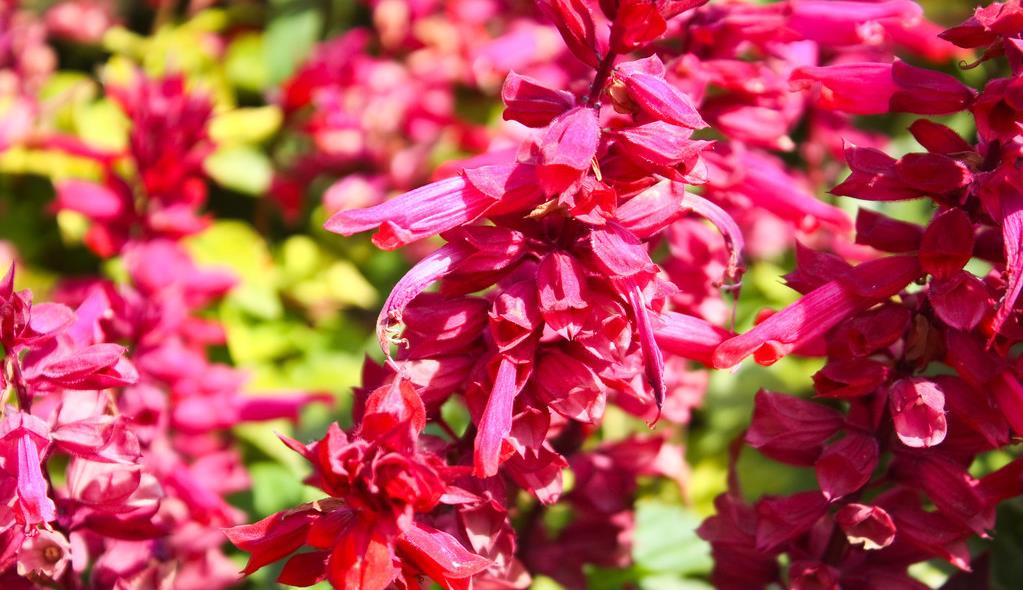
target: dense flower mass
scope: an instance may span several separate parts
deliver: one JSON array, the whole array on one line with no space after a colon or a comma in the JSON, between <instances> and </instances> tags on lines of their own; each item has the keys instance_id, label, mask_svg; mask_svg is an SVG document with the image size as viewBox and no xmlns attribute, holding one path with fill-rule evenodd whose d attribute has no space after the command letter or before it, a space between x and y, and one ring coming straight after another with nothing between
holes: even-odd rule
<instances>
[{"instance_id":1,"label":"dense flower mass","mask_svg":"<svg viewBox=\"0 0 1023 590\"><path fill-rule=\"evenodd\" d=\"M747 443L773 459L815 468L820 491L765 498L746 509L736 487L718 501L719 512L700 529L719 559L713 578L719 587L752 588L786 579L794 587L914 587L906 567L931 556L970 569L963 541L971 534L987 535L997 502L1014 495L1015 463L977 480L966 469L978 453L1005 445L1019 405L1017 380L1001 359L1013 342L1004 331L1021 283L1013 262L1019 236L1010 219L1015 158L987 123L978 121L980 145L973 147L949 128L922 118L910 130L928 152L889 159L879 148L848 143L849 115L903 112L938 116L968 109L982 119L1002 86L995 80L980 94L949 75L884 57L892 40L931 60L958 54L935 36L912 2L795 2L794 7L729 5L696 10L699 3L607 2L596 8L584 2L540 2L574 57L592 69L588 83L575 94L511 72L502 91L505 118L536 129L517 149L452 168L446 178L367 209L340 210L326 223L327 230L347 235L375 229L374 243L389 250L441 233L448 244L422 259L392 292L378 318L378 336L388 362L374 374L375 387L411 387L431 415L452 394L462 395L473 419L471 432L448 443L453 461L486 482L495 477L529 491L542 505L559 501L566 452L560 440L580 425L599 424L609 402L656 423L675 384L665 369L665 352L726 369L749 355L766 365L792 353L828 357L813 381L819 396L845 401L841 409L765 391L759 393ZM803 231L828 226L833 248L863 261L855 267L838 256L803 249L789 284L804 296L740 336L684 312L696 293L687 278L708 268L689 251L658 265L650 256L664 236L675 255L675 223L692 212L716 225L731 250L715 283L739 279L743 236L727 210L740 204L761 209ZM805 112L810 116L811 141L847 162L853 173L834 193L872 201L932 197L940 208L926 230L867 211L858 218L857 249L842 240L853 225L843 211L817 201L767 150L794 148L786 134ZM964 269L985 226L1000 232L1006 246L987 258L996 266L985 282ZM677 56L666 50L638 59L628 55L658 39L673 20L689 51ZM964 375L956 363L966 354L992 368L989 376ZM721 126L718 141L694 138L708 120ZM944 361L960 375L926 376L931 363ZM789 552L791 569L782 575L775 560ZM738 61L740 52L760 52L763 62ZM362 544L366 567L371 567L371 546ZM703 186L705 198L683 187ZM727 93L708 98L710 85ZM440 294L423 293L439 280ZM906 289L929 276L925 288ZM379 569L391 571L395 553Z\"/></svg>"},{"instance_id":2,"label":"dense flower mass","mask_svg":"<svg viewBox=\"0 0 1023 590\"><path fill-rule=\"evenodd\" d=\"M834 255L805 251L788 283L804 296L744 334L727 339L714 350L713 365L729 368L748 355L767 365L787 354L812 350L827 362L812 378L817 398L841 401L840 405L812 402L769 391L760 391L745 443L778 462L814 468L819 489L745 503L737 484L718 500L719 512L700 528L718 559L713 578L719 588L763 587L783 579L793 588L926 588L907 574L907 567L926 559L943 559L962 571L963 584L983 584L988 575L983 555L972 555L966 541L991 534L998 505L1020 493L1020 463L1017 459L979 477L970 469L982 454L1006 447L1020 433L1020 385L1011 350L1017 342L1015 310L1020 288L1018 207L1019 127L1006 91L1021 76L1018 40L1023 29L1018 2L981 7L968 21L939 35L959 47L984 50L980 61L1005 58L1009 66L977 92L945 74L913 69L903 64L846 63L796 71L794 82L816 81L822 108L852 114L899 111L933 115L962 111L976 120L977 137L973 142L933 119L917 119L908 130L924 150L892 158L879 148L847 144L844 157L852 173L831 192L867 202L930 198L934 214L926 228L861 208L855 241L874 250L870 260L854 266ZM789 556L788 572L779 572L776 557ZM927 89L926 96L901 95L913 88ZM970 261L987 262L979 277Z\"/></svg>"},{"instance_id":3,"label":"dense flower mass","mask_svg":"<svg viewBox=\"0 0 1023 590\"><path fill-rule=\"evenodd\" d=\"M1016 0L927 16L915 0L475 0L368 0L350 3L150 2L127 7L106 0L0 1L0 500L0 588L215 590L222 588L326 585L353 590L705 587L727 590L1012 587L1023 467L1014 445L1023 435L1023 377L1019 365L1023 267L1023 6Z\"/></svg>"}]
</instances>

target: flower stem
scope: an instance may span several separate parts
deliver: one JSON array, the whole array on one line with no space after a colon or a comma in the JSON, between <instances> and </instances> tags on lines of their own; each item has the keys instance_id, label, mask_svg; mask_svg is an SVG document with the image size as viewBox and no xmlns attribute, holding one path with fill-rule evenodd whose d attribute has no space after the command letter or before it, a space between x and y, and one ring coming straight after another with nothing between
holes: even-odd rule
<instances>
[{"instance_id":1,"label":"flower stem","mask_svg":"<svg viewBox=\"0 0 1023 590\"><path fill-rule=\"evenodd\" d=\"M609 50L607 54L601 61L596 72L594 79L586 105L590 107L595 107L603 91L605 85L609 77L617 55L614 51Z\"/></svg>"}]
</instances>

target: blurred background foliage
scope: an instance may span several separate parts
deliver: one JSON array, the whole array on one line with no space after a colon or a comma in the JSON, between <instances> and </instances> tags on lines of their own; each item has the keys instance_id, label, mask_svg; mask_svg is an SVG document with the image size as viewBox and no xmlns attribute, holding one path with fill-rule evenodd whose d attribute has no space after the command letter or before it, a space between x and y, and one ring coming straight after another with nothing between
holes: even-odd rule
<instances>
[{"instance_id":1,"label":"blurred background foliage","mask_svg":"<svg viewBox=\"0 0 1023 590\"><path fill-rule=\"evenodd\" d=\"M39 90L42 106L55 130L75 136L97 149L119 149L127 143L128 120L102 90L102 82L124 80L138 67L152 76L182 71L193 88L210 94L217 108L210 132L219 147L204 163L212 182L208 208L216 219L209 229L188 241L188 248L200 264L229 268L241 279L238 287L210 313L227 327L227 346L215 355L250 372L250 394L283 389L330 391L338 401L334 409L310 408L297 427L285 422L237 426L253 481L252 489L234 500L257 518L316 497L301 484L302 461L278 442L275 432L288 432L305 441L321 434L332 419L347 425L352 388L359 384L363 356L378 353L372 334L377 308L410 262L402 253L377 251L366 237L340 238L320 229L326 215L319 200L328 182L309 185L300 217L285 222L265 196L276 168L287 162L299 139L289 135L281 109L273 103L278 86L291 75L318 43L356 25L371 25L365 6L352 0L246 0L192 3L202 9L190 12L165 2L158 11L140 0L119 1L123 24L108 31L98 45L56 44L59 71ZM590 582L593 589L691 590L711 588L703 579L712 567L708 548L693 531L713 509L713 498L725 489L730 445L748 426L754 393L761 388L808 394L817 362L790 356L770 368L745 363L738 371L713 373L704 405L695 412L689 430L676 436L685 446L691 473L684 493L669 485L647 485L638 506L633 566L623 571L592 571ZM117 280L122 274L117 261L104 264L82 245L86 221L71 212L52 215L53 181L69 178L97 179L99 172L91 162L55 151L15 148L0 154L0 239L12 244L21 263L19 288L32 288L42 300L58 277L100 273ZM758 310L783 306L796 298L779 277L794 268L791 255L780 259L756 261L747 274L736 309L737 329L747 329ZM740 458L743 492L750 498L813 487L813 470L786 468L747 449ZM996 578L1017 579L1023 538L1023 506L1009 503L999 519L1015 531L998 535ZM921 0L932 20L946 24L960 21L976 5L966 0ZM877 116L866 123L892 133L894 153L916 148L905 129L910 119ZM601 436L613 439L648 430L642 422L610 410ZM926 202L880 203L888 215L923 223L931 216ZM500 114L496 96L484 103L470 101L471 117L485 120ZM266 568L246 582L252 588L274 588L275 568ZM948 574L935 565L917 572L923 580L937 584ZM452 153L441 145L431 159L441 163ZM966 118L947 122L969 137ZM985 74L977 70L957 74L974 83ZM533 587L552 590L559 586L541 577ZM40 12L53 2L41 0L27 3ZM838 203L852 212L863 204Z\"/></svg>"}]
</instances>

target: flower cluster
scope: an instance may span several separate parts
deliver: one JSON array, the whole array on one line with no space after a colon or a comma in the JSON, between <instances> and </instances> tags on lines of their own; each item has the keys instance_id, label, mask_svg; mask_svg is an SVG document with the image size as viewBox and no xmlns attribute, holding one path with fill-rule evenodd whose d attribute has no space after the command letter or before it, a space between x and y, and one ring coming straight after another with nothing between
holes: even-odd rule
<instances>
[{"instance_id":1,"label":"flower cluster","mask_svg":"<svg viewBox=\"0 0 1023 590\"><path fill-rule=\"evenodd\" d=\"M131 430L128 421L114 410L113 400L106 390L135 383L140 375L124 356L125 347L95 338L98 318L84 305L77 313L65 305L50 303L33 303L30 291L15 291L13 266L0 283L0 341L3 351L0 387L5 394L1 427L3 443L2 491L4 506L2 529L4 584L14 586L63 582L65 574L72 576L72 541L77 545L79 568L87 562L87 546L120 526L151 519L158 505L159 485L136 464L141 453L139 440ZM60 458L67 461L65 484L57 487L52 483L48 464Z\"/></svg>"},{"instance_id":2,"label":"flower cluster","mask_svg":"<svg viewBox=\"0 0 1023 590\"><path fill-rule=\"evenodd\" d=\"M442 233L447 244L420 260L392 291L378 317L377 335L387 363L366 366L363 394L357 396L356 427L348 436L336 428L314 446L289 445L315 465L312 481L328 498L228 532L238 547L254 552L248 572L307 545L321 551L293 555L280 581L310 583L326 576L337 588L405 587L419 574L452 588L470 576L479 584L521 589L530 582L516 549L508 502L519 488L534 497L534 521L564 494L563 470L571 459L579 478L592 481L564 498L578 510L579 519L556 540L534 525L528 558L532 569L580 586L583 563L619 564L627 547L612 540L628 538L635 477L642 473L681 477L680 449L657 437L626 442L589 453L579 452L587 432L599 425L609 402L654 423L665 409L667 419L687 417L685 370L667 372L660 342L680 357L706 360L725 332L697 317L666 309L667 300L682 289L662 277L649 251L672 222L694 213L719 225L734 250L716 279L738 280L742 236L719 206L684 189L686 183L704 183L707 167L703 154L712 142L691 137L706 125L691 97L668 82L666 65L655 55L642 59L618 59L660 37L668 20L696 5L609 6L597 14L580 2L541 3L576 59L589 66L590 84L578 94L556 89L526 75L510 73L501 91L506 119L533 128L519 148L487 157L488 162L447 166L447 177L370 208L340 210L325 224L328 230L345 235L376 229L374 244L390 250ZM467 407L473 425L462 435L445 425L439 408L454 397ZM537 548L571 539L586 548L558 558ZM604 480L623 489L612 502L592 494ZM420 435L427 418L447 433L443 438ZM595 548L594 530L612 535ZM440 293L425 292L440 281ZM318 532L330 521L329 535Z\"/></svg>"},{"instance_id":3,"label":"flower cluster","mask_svg":"<svg viewBox=\"0 0 1023 590\"><path fill-rule=\"evenodd\" d=\"M827 405L767 391L759 393L746 443L776 461L814 467L821 489L744 504L736 479L700 532L715 548L717 587L752 588L784 580L790 587L919 587L906 568L935 557L970 570L966 539L990 531L997 503L1017 494L1019 463L975 479L968 470L977 454L1006 446L1018 428L1021 388L1012 364L1014 305L1020 290L1017 214L1019 125L1013 120L1012 77L993 80L979 93L950 75L892 58L895 50L939 63L983 47L984 61L1006 56L1014 73L1020 69L1016 3L980 9L968 23L940 34L913 2L796 2L789 5L700 7L698 3L549 1L538 4L590 77L569 92L513 71L503 85L504 118L532 129L519 146L443 167L440 180L367 209L343 209L327 221L327 230L346 235L375 229L374 244L392 250L440 234L447 244L421 260L394 288L378 318L377 335L387 363L368 365L353 438L362 446L391 438L372 427L382 395L402 401L401 416L423 415L446 431L446 442L424 436L454 472L440 501L412 509L408 522L393 516L391 494L379 491L377 517L387 514L386 558L377 564L360 524L345 529L336 543L357 555L321 557L335 586L384 587L409 570L448 585L461 557L431 571L402 551L402 537L439 523L465 548L493 561L472 576L482 584L517 579L513 540L502 553L482 551L461 512L482 485L500 507L518 487L537 499L536 512L562 498L561 470L570 464L584 486L565 497L578 519L554 544L603 531L563 552L552 546L546 530L528 524L519 531L531 545L517 551L534 573L548 573L571 587L582 585L580 563L609 565L627 558L628 506L592 496L591 480L610 459L578 450L585 434L599 424L609 402L654 424L662 416L686 420L685 375L669 370L674 356L727 369L750 355L766 366L789 354L827 357L813 384ZM782 227L776 247L756 239L762 254L786 248L793 234L819 249L800 245L789 285L804 296L740 336L720 327L728 318L719 287L740 277L744 237ZM880 137L855 129L853 116L898 112L932 116L966 111L977 119L978 145L926 118L909 129L927 152L889 158ZM856 243L845 236L855 226L844 211L815 199L812 187L835 180L834 161L845 162L853 173L832 192L874 202L930 197L939 208L926 229L862 209L855 224ZM233 533L242 548L254 547L271 523L316 521L367 502L353 487L325 487L329 500ZM812 167L802 178L770 152L797 149L789 134L802 123L810 130L800 150ZM473 418L463 435L445 426L439 408L454 396ZM667 30L679 34L685 50L652 46ZM291 539L287 553L322 542L310 531ZM689 214L709 220L725 238L722 249ZM642 468L635 458L614 471L627 482L652 464ZM995 267L983 279L963 269L975 257ZM406 443L405 459L418 457L417 445ZM785 553L791 566L780 574L778 556ZM452 540L436 536L434 554ZM955 372L935 377L937 363ZM664 242L667 258L651 257ZM254 558L250 570L273 560ZM708 120L720 137L705 135ZM312 449L291 445L309 458Z\"/></svg>"},{"instance_id":4,"label":"flower cluster","mask_svg":"<svg viewBox=\"0 0 1023 590\"><path fill-rule=\"evenodd\" d=\"M560 84L567 80L556 32L537 23L530 7L490 1L463 7L445 7L443 3L410 3L403 0L386 0L370 3L373 27L356 27L318 46L311 57L283 84L278 99L288 126L309 145L297 154L285 153L270 190L286 217L295 218L302 212L307 186L321 176L338 179L322 196L328 212L378 204L390 194L408 190L428 181L438 164L435 160L437 152L474 154L486 151L493 133L472 111L487 111L501 82L511 69L533 74Z\"/></svg>"},{"instance_id":5,"label":"flower cluster","mask_svg":"<svg viewBox=\"0 0 1023 590\"><path fill-rule=\"evenodd\" d=\"M681 450L656 436L590 452L581 451L586 435L599 426L610 403L654 425L661 417L684 424L703 387L686 368L686 360L721 366L729 346L757 337L756 333L730 338L721 288L742 276L743 231L726 209L734 210L747 229L763 223L841 247L852 222L841 210L816 200L808 186L768 150L794 148L786 133L804 119L804 100L791 89L818 72L816 44L847 44L877 53L887 31L815 37L823 8L808 2L793 14L777 6L700 8L701 2L587 2L551 0L537 4L589 75L570 92L512 71L501 89L505 119L530 129L518 146L442 167L439 180L368 208L339 210L326 223L327 230L347 236L374 229L374 244L392 250L441 234L447 244L421 259L393 289L377 319L377 335L386 363L367 365L356 409L357 427L347 436L336 430L310 448L290 444L316 466L312 481L330 497L229 533L238 546L254 553L249 572L307 545L322 551L294 555L280 580L311 583L325 576L337 587L383 588L410 571L449 585L462 556L429 570L403 550L403 539L424 526L447 530L428 551L439 556L450 542L489 560L472 577L480 584L519 587L527 582L516 557L523 557L533 573L546 573L573 587L583 587L582 564L627 564L634 479L643 472L677 478L682 474ZM410 507L390 493L372 462L346 468L348 455L378 461L358 448L393 448L390 431L374 427L385 395L400 416L423 416L446 434L402 441L402 462L425 462L418 447L437 448L439 499ZM464 516L465 505L491 504L490 530L512 531L508 505L518 488L535 498L530 523L563 498L562 470L571 465L580 487L563 497L577 519L554 540L542 526L526 525L519 552L513 539L481 546L478 531ZM840 301L854 313L890 296L916 278L917 265L866 265L844 284L835 277L823 299ZM910 111L951 113L935 85L960 103L973 98L967 89L899 63L899 82L888 83ZM904 39L913 39L921 15L910 2L883 7L849 2L850 14L827 24L841 31L866 23L884 23ZM835 151L851 119L827 112L812 123L818 152ZM445 425L440 408L453 398L466 407L473 422L464 434ZM688 48L681 56L652 44L671 28L686 38ZM336 550L328 555L317 523L334 518L346 522L332 537ZM710 141L705 117L715 122L725 137ZM741 57L751 51L761 52L765 63L753 67ZM611 501L596 491L605 481L619 492ZM421 493L426 484L411 472L403 477ZM326 461L333 477L346 477L344 486L327 485ZM660 244L666 244L670 255L655 263ZM819 336L834 324L815 325ZM719 230L711 235L701 218ZM554 549L567 541L574 551ZM705 197L685 185L701 186Z\"/></svg>"},{"instance_id":6,"label":"flower cluster","mask_svg":"<svg viewBox=\"0 0 1023 590\"><path fill-rule=\"evenodd\" d=\"M693 0L369 0L330 10L309 4L189 2L190 22L175 24L184 7L162 0L119 11L107 0L59 0L35 12L13 0L0 2L0 229L12 227L8 195L33 182L58 218L60 250L45 250L46 237L2 236L0 258L17 259L0 284L0 588L217 590L253 573L289 585L359 589L524 589L543 576L569 590L590 587L601 571L614 570L622 587L646 587L643 513L651 498L680 498L710 517L686 530L714 556L704 573L717 588L923 589L919 565L944 560L953 587L980 586L991 576L996 512L1023 489L1023 463L1009 448L1023 433L1020 300L1023 289L1023 5L1017 0L991 4L949 30L927 20L914 0L791 0L775 3ZM247 306L257 309L276 348L256 375L278 384L306 377L291 357L321 344L362 371L350 408L311 443L304 433L241 441L249 422L297 418L305 406L330 403L328 394L290 390L250 396L246 352ZM730 436L687 438L717 419L712 401L742 393L711 385L711 371L736 369L747 357L766 367L790 356L814 359L777 363L803 369L812 400L758 382L750 423L724 454ZM253 242L270 247L250 276L200 264L206 237L254 212ZM306 491L263 498L258 468L277 448L306 470ZM356 278L365 293L345 300L366 308L392 264L404 265L376 317L336 312ZM739 458L765 463L798 483L756 498ZM795 269L784 277L795 296L762 310L774 268L793 252ZM14 285L23 286L57 269L47 304ZM107 62L98 81L83 73L100 53ZM906 121L906 143L891 142L891 127ZM906 201L922 204L915 220L898 215ZM296 236L310 217L328 232ZM305 201L331 181L320 204ZM332 36L302 38L304 27ZM153 33L135 34L149 17Z\"/></svg>"},{"instance_id":7,"label":"flower cluster","mask_svg":"<svg viewBox=\"0 0 1023 590\"><path fill-rule=\"evenodd\" d=\"M123 285L100 279L68 279L55 290L59 303L33 305L30 293L13 291L13 268L0 287L4 362L0 385L8 397L16 393L17 406L6 406L3 419L5 502L10 507L3 523L4 584L40 583L76 587L85 579L95 588L167 586L179 589L224 588L237 581L236 567L222 552L222 528L240 523L244 514L226 502L226 495L249 488L249 478L226 430L239 422L296 417L301 406L327 398L298 392L256 397L241 394L247 377L235 368L209 360L206 348L224 343L223 328L198 313L231 289L235 278L223 271L199 269L179 240L204 228L207 221L199 212L207 193L201 163L212 147L206 131L212 106L204 96L186 90L182 77L151 80L139 74L130 86L107 88L133 123L126 152L100 152L66 137L52 144L80 157L92 158L103 171L102 182L70 179L57 183L56 209L78 212L91 223L84 242L100 256L120 255L129 281ZM63 474L64 484L53 485L54 474Z\"/></svg>"},{"instance_id":8,"label":"flower cluster","mask_svg":"<svg viewBox=\"0 0 1023 590\"><path fill-rule=\"evenodd\" d=\"M979 456L1005 447L1023 433L1020 379L1012 351L1019 341L1017 302L1022 283L1020 263L1020 120L1011 89L1023 80L1019 42L1023 12L1018 1L979 8L971 19L939 35L956 46L983 51L979 63L1004 58L1008 63L1007 76L990 79L978 93L947 74L916 68L901 62L848 61L795 71L791 78L819 108L854 114L897 112L936 115L964 112L976 120L976 142L929 118L916 119L908 129L923 150L895 158L874 147L846 145L845 159L852 173L831 192L868 202L930 198L935 212L926 228L862 208L856 222L856 242L871 249L870 259L854 266L836 254L802 249L788 284L803 295L796 303L766 318L749 332L725 340L712 353L715 367L730 367L750 355L767 365L790 353L824 357L826 363L812 378L818 402L769 391L758 392L746 444L778 462L814 468L819 489L745 503L737 480L717 501L718 514L705 521L700 534L712 543L717 563L713 578L718 588L761 588L784 580L790 588L926 588L907 573L908 566L931 559L945 560L960 570L963 584L981 583L988 575L985 555L972 555L966 542L975 537L987 538L994 527L996 506L1020 493L1020 460L977 478L971 468ZM788 572L779 572L778 556L788 556Z\"/></svg>"},{"instance_id":9,"label":"flower cluster","mask_svg":"<svg viewBox=\"0 0 1023 590\"><path fill-rule=\"evenodd\" d=\"M0 3L0 151L21 141L28 135L37 112L37 107L34 98L41 85L52 73L57 62L53 49L45 43L46 27L29 12L21 10L17 1L6 0Z\"/></svg>"}]
</instances>

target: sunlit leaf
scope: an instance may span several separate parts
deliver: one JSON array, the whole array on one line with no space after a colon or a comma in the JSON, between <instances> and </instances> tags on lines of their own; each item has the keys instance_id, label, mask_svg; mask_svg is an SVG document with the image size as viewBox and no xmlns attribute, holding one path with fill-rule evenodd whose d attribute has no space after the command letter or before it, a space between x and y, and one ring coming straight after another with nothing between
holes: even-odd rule
<instances>
[{"instance_id":1,"label":"sunlit leaf","mask_svg":"<svg viewBox=\"0 0 1023 590\"><path fill-rule=\"evenodd\" d=\"M262 152L256 149L244 146L223 147L208 157L205 162L206 172L218 183L227 188L252 196L263 196L271 184L273 172L272 164L267 156Z\"/></svg>"}]
</instances>

